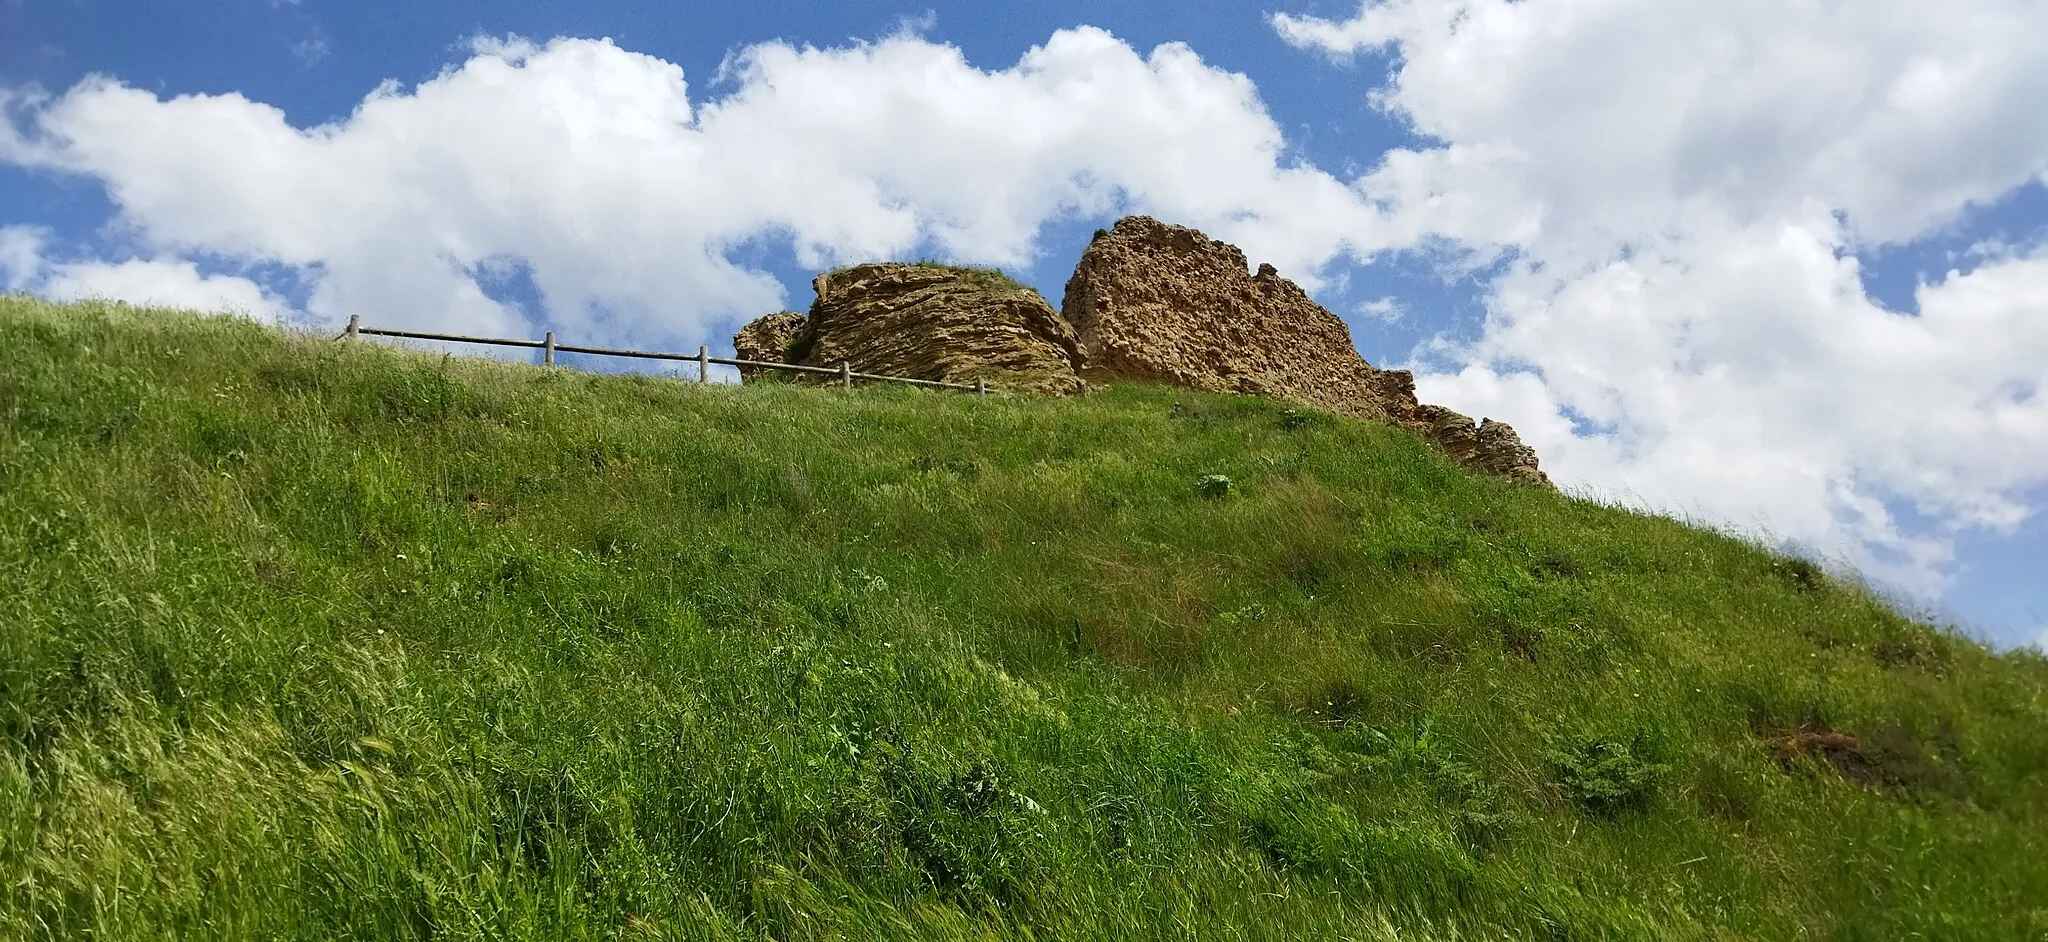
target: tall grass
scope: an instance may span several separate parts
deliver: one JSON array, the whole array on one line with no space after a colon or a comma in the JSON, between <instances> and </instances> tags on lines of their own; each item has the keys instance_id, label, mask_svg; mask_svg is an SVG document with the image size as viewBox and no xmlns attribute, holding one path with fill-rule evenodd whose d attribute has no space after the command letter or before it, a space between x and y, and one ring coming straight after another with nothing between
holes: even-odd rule
<instances>
[{"instance_id":1,"label":"tall grass","mask_svg":"<svg viewBox=\"0 0 2048 942\"><path fill-rule=\"evenodd\" d=\"M286 336L245 322L131 308L0 301L0 938L981 939L2044 938L2048 918L2048 663L1917 623L1807 564L1713 532L1461 473L1409 433L1253 400L1134 385L1067 400L690 383L578 373ZM1797 755L1771 744L1801 729L1855 734L1856 752Z\"/></svg>"}]
</instances>

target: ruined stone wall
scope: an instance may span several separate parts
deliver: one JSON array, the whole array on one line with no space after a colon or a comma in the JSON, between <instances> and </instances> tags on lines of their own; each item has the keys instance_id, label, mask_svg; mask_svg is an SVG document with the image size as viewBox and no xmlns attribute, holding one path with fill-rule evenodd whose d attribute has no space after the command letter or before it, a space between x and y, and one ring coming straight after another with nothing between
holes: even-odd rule
<instances>
[{"instance_id":1,"label":"ruined stone wall","mask_svg":"<svg viewBox=\"0 0 2048 942\"><path fill-rule=\"evenodd\" d=\"M735 356L739 359L763 362L788 362L786 355L794 341L801 332L806 322L805 315L791 311L782 311L759 318L743 327L734 337ZM738 367L743 382L755 381L778 371L757 367Z\"/></svg>"},{"instance_id":2,"label":"ruined stone wall","mask_svg":"<svg viewBox=\"0 0 2048 942\"><path fill-rule=\"evenodd\" d=\"M1039 294L994 272L929 265L882 263L861 265L819 275L814 281L816 298L807 316L772 315L745 326L735 338L735 345L763 353L779 341L777 354L758 358L830 367L846 361L855 371L928 380L970 383L981 380L998 389L1065 396L1086 389L1075 369L1082 356L1073 330Z\"/></svg>"},{"instance_id":3,"label":"ruined stone wall","mask_svg":"<svg viewBox=\"0 0 2048 942\"><path fill-rule=\"evenodd\" d=\"M1516 480L1549 485L1535 455L1509 426L1418 402L1409 372L1374 368L1357 353L1346 324L1266 263L1251 273L1242 250L1193 230L1135 215L1096 235L1066 286L1062 312L1056 312L1035 292L993 271L895 263L860 265L816 276L809 315L781 312L750 323L733 338L742 358L825 366L847 362L860 372L955 382L985 380L998 389L1061 395L1083 391L1089 382L1136 380L1292 400L1362 419L1391 422L1415 430L1467 468Z\"/></svg>"},{"instance_id":4,"label":"ruined stone wall","mask_svg":"<svg viewBox=\"0 0 2048 942\"><path fill-rule=\"evenodd\" d=\"M1515 479L1547 484L1533 453L1505 423L1478 422L1446 408L1419 403L1409 373L1376 369L1358 354L1345 323L1266 263L1253 275L1241 250L1191 229L1132 215L1092 240L1066 287L1062 314L1074 325L1088 361L1082 375L1092 381L1138 379L1209 390L1271 396L1307 403L1363 419L1387 421L1413 428L1470 468Z\"/></svg>"}]
</instances>

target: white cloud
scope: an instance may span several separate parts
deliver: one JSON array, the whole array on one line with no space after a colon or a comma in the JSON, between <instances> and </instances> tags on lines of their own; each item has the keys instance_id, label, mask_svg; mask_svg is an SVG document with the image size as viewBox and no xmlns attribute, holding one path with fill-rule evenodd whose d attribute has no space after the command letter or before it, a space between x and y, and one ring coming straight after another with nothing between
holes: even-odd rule
<instances>
[{"instance_id":1,"label":"white cloud","mask_svg":"<svg viewBox=\"0 0 2048 942\"><path fill-rule=\"evenodd\" d=\"M1817 543L1836 551L1862 546L1859 561L1891 582L1929 593L1949 558L1943 532L1910 534L1884 510L1884 500L1902 500L1948 527L2011 529L2031 512L2021 497L2048 469L2048 251L1983 267L1921 288L1919 317L1889 312L1864 297L1855 261L1833 255L1834 221L1822 213L1775 233L1737 232L1686 244L1670 255L1644 251L1560 284L1524 270L1509 274L1496 289L1494 321L1483 339L1451 356L1469 365L1455 375L1425 375L1417 381L1426 394L1516 423L1561 479ZM1567 407L1601 432L1577 435L1559 408ZM1520 361L1536 364L1541 374L1507 369Z\"/></svg>"},{"instance_id":2,"label":"white cloud","mask_svg":"<svg viewBox=\"0 0 2048 942\"><path fill-rule=\"evenodd\" d=\"M308 69L327 58L332 53L326 37L317 35L293 44L290 50Z\"/></svg>"},{"instance_id":3,"label":"white cloud","mask_svg":"<svg viewBox=\"0 0 2048 942\"><path fill-rule=\"evenodd\" d=\"M43 236L37 229L25 226L0 227L0 288L10 292L25 292L40 274Z\"/></svg>"},{"instance_id":4,"label":"white cloud","mask_svg":"<svg viewBox=\"0 0 2048 942\"><path fill-rule=\"evenodd\" d=\"M0 227L0 286L8 291L38 294L57 300L97 299L118 300L136 304L236 314L271 321L286 321L292 312L287 303L245 277L201 272L193 261L178 259L131 259L119 262L94 261L52 261L45 256L45 234L27 226Z\"/></svg>"},{"instance_id":5,"label":"white cloud","mask_svg":"<svg viewBox=\"0 0 2048 942\"><path fill-rule=\"evenodd\" d=\"M200 273L195 263L185 260L139 259L116 263L84 262L56 266L39 292L55 299L106 298L139 304L213 312L228 312L270 321L285 321L289 307L249 279L236 276Z\"/></svg>"},{"instance_id":6,"label":"white cloud","mask_svg":"<svg viewBox=\"0 0 2048 942\"><path fill-rule=\"evenodd\" d=\"M938 16L936 10L929 9L915 16L904 14L898 17L895 33L908 36L924 36L935 30L938 25Z\"/></svg>"},{"instance_id":7,"label":"white cloud","mask_svg":"<svg viewBox=\"0 0 2048 942\"><path fill-rule=\"evenodd\" d=\"M1029 260L1039 226L1062 213L1100 214L1127 205L1211 228L1292 271L1307 271L1373 230L1374 211L1331 175L1282 162L1283 137L1246 78L1209 67L1185 46L1165 45L1143 57L1104 31L1085 28L1059 32L1007 70L978 71L955 49L906 34L855 48L813 49L774 43L746 48L721 70L735 87L724 98L693 104L680 68L597 40L480 40L468 61L409 91L391 82L368 96L348 119L317 128L294 128L277 109L233 94L165 99L106 78L91 78L54 100L17 100L18 126L0 137L0 159L101 178L127 221L152 248L310 267L313 314L330 319L355 311L384 322L492 333L524 330L525 313L491 299L474 275L501 259L524 261L554 322L584 337L653 343L691 340L784 302L774 279L726 260L733 244L760 237L792 239L804 265L906 254L928 240L956 259L1013 264Z\"/></svg>"},{"instance_id":8,"label":"white cloud","mask_svg":"<svg viewBox=\"0 0 2048 942\"><path fill-rule=\"evenodd\" d=\"M1358 317L1379 321L1390 324L1399 322L1407 312L1407 305L1398 298L1391 296L1385 296L1356 305L1355 312Z\"/></svg>"},{"instance_id":9,"label":"white cloud","mask_svg":"<svg viewBox=\"0 0 2048 942\"><path fill-rule=\"evenodd\" d=\"M1273 26L1296 45L1342 55L1383 50L1398 55L1399 69L1374 98L1444 146L1392 154L1369 188L1396 201L1430 231L1474 241L1517 244L1554 259L1572 249L1597 253L1711 211L1744 226L1770 220L1812 199L1848 215L1856 239L1907 240L2048 171L2048 124L2028 119L2048 93L2048 69L2036 39L2048 28L2048 6L2029 0L1968 0L1938 5L1912 0L1879 0L1851 5L1748 0L1683 5L1646 0L1388 0L1343 23L1276 15Z\"/></svg>"},{"instance_id":10,"label":"white cloud","mask_svg":"<svg viewBox=\"0 0 2048 942\"><path fill-rule=\"evenodd\" d=\"M2048 625L2044 625L2034 634L2033 645L2043 653L2048 653Z\"/></svg>"},{"instance_id":11,"label":"white cloud","mask_svg":"<svg viewBox=\"0 0 2048 942\"><path fill-rule=\"evenodd\" d=\"M1558 479L1576 487L1805 542L1924 595L1940 588L1952 562L1953 533L1968 527L2008 530L2034 510L2025 495L2048 478L2048 250L2000 245L1976 258L1981 267L1921 286L1918 316L1888 311L1865 294L1854 251L1923 238L2048 172L2048 126L2034 116L2048 95L2048 59L2038 54L2048 6L2027 0L1821 4L1743 0L1699 5L1639 0L1386 0L1343 22L1279 15L1271 23L1287 41L1343 59L1362 52L1392 55L1396 69L1371 100L1412 123L1429 145L1392 151L1359 185L1389 211L1396 240L1450 239L1483 262L1511 250L1515 259L1491 285L1487 328L1475 343L1429 345L1417 383L1426 396L1515 423Z\"/></svg>"}]
</instances>

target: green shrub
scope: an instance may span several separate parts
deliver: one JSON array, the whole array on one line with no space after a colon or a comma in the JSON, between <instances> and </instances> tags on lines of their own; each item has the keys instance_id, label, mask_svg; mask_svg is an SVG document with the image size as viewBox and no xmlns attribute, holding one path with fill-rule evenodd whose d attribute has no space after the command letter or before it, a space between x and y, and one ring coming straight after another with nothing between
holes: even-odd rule
<instances>
[{"instance_id":1,"label":"green shrub","mask_svg":"<svg viewBox=\"0 0 2048 942\"><path fill-rule=\"evenodd\" d=\"M782 362L803 365L805 360L814 348L817 340L816 333L800 333L790 340L782 355ZM768 375L780 377L790 375L779 371L768 371Z\"/></svg>"},{"instance_id":2,"label":"green shrub","mask_svg":"<svg viewBox=\"0 0 2048 942\"><path fill-rule=\"evenodd\" d=\"M1638 735L1628 740L1600 738L1582 740L1549 753L1557 783L1567 796L1589 812L1609 816L1643 808L1654 796L1670 766L1648 758L1644 737Z\"/></svg>"}]
</instances>

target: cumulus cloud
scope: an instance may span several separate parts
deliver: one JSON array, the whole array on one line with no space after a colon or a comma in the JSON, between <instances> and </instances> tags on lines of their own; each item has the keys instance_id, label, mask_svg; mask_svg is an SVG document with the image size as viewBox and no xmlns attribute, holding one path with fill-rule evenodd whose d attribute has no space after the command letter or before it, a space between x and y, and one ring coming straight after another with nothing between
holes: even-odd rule
<instances>
[{"instance_id":1,"label":"cumulus cloud","mask_svg":"<svg viewBox=\"0 0 2048 942\"><path fill-rule=\"evenodd\" d=\"M1385 0L1344 22L1276 14L1270 23L1286 41L1343 61L1364 52L1391 57L1390 79L1368 92L1374 105L1407 120L1426 143L1394 150L1358 186L1387 210L1396 241L1448 240L1476 263L1510 259L1490 285L1486 329L1475 342L1426 345L1417 386L1429 397L1516 423L1559 479L1584 490L1787 537L1856 562L1892 584L1928 594L1941 587L1959 528L2011 529L2036 510L2024 496L2048 474L2048 250L2005 245L1918 289L1918 313L1887 310L1863 290L1857 251L1926 238L2048 172L2048 125L2031 117L2048 95L2048 67L2035 38L2048 29L2048 6L2023 0L1978 0L1937 6L1901 0L1857 4L1665 3L1654 0Z\"/></svg>"},{"instance_id":2,"label":"cumulus cloud","mask_svg":"<svg viewBox=\"0 0 2048 942\"><path fill-rule=\"evenodd\" d=\"M57 266L39 292L58 299L107 298L154 306L235 313L271 321L285 320L288 309L284 303L250 279L228 275L200 273L195 263L187 260L137 259L117 263L81 262Z\"/></svg>"},{"instance_id":3,"label":"cumulus cloud","mask_svg":"<svg viewBox=\"0 0 2048 942\"><path fill-rule=\"evenodd\" d=\"M38 278L42 267L42 236L35 228L24 226L0 227L0 287L10 292L24 292Z\"/></svg>"},{"instance_id":4,"label":"cumulus cloud","mask_svg":"<svg viewBox=\"0 0 2048 942\"><path fill-rule=\"evenodd\" d=\"M270 321L286 321L291 311L286 302L245 277L217 273L202 273L195 262L181 259L130 259L118 262L91 260L53 261L45 257L43 233L29 226L0 227L0 286L11 292L33 293L58 300L101 299L125 301L136 304L234 313Z\"/></svg>"},{"instance_id":5,"label":"cumulus cloud","mask_svg":"<svg viewBox=\"0 0 2048 942\"><path fill-rule=\"evenodd\" d=\"M1560 478L1813 542L1834 551L1861 546L1860 562L1892 581L1929 593L1949 558L1942 532L1911 534L1894 519L1886 503L1901 500L1947 527L2013 528L2032 512L2020 495L2043 478L2048 459L2048 252L1983 267L1920 288L1918 317L1885 310L1864 296L1855 259L1836 256L1837 223L1823 212L1802 224L1786 223L1774 234L1735 232L1662 251L1642 251L1561 283L1527 271L1508 274L1494 291L1494 322L1482 339L1448 355L1468 365L1454 375L1427 374L1418 381L1426 393L1517 422Z\"/></svg>"},{"instance_id":6,"label":"cumulus cloud","mask_svg":"<svg viewBox=\"0 0 2048 942\"><path fill-rule=\"evenodd\" d=\"M0 143L0 160L100 178L128 223L155 250L296 265L314 285L308 310L327 320L358 311L384 322L493 333L526 329L531 315L491 296L492 273L518 267L532 278L550 319L587 337L656 342L687 340L783 304L782 289L767 273L735 266L726 253L751 239L788 239L808 266L902 254L926 245L961 261L1015 264L1029 260L1037 230L1051 218L1131 207L1211 226L1277 263L1308 271L1374 230L1375 211L1336 178L1284 160L1285 140L1245 77L1209 67L1188 47L1166 44L1143 56L1103 30L1062 30L1006 70L976 70L955 49L909 34L836 50L768 43L740 51L721 70L732 91L695 103L679 67L596 40L480 40L469 59L411 90L387 82L342 121L296 128L276 108L233 94L161 98L106 77L92 77L55 99L17 100Z\"/></svg>"},{"instance_id":7,"label":"cumulus cloud","mask_svg":"<svg viewBox=\"0 0 2048 942\"><path fill-rule=\"evenodd\" d=\"M1739 225L1764 223L1813 200L1847 215L1854 238L1886 242L1911 239L2048 171L2048 124L2026 119L2048 94L2048 72L2036 39L2048 26L2048 7L2030 0L1977 0L1937 5L1908 0L1880 0L1852 5L1741 0L1677 5L1649 0L1391 0L1370 3L1345 23L1276 14L1272 25L1290 43L1342 57L1364 51L1392 53L1399 67L1373 100L1442 146L1392 151L1370 187L1402 206L1429 231L1474 242L1514 244L1555 259L1575 249L1594 254L1686 222L1694 212L1724 214Z\"/></svg>"},{"instance_id":8,"label":"cumulus cloud","mask_svg":"<svg viewBox=\"0 0 2048 942\"><path fill-rule=\"evenodd\" d=\"M1407 312L1407 306L1398 298L1391 296L1384 296L1356 305L1355 312L1357 317L1391 324L1399 322Z\"/></svg>"}]
</instances>

